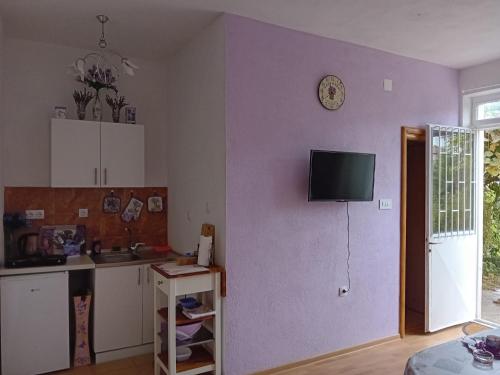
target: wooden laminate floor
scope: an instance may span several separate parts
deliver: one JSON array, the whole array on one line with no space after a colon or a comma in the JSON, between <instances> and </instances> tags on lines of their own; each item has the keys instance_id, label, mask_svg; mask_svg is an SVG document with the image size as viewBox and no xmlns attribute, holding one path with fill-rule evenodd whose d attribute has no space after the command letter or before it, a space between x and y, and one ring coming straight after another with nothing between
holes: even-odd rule
<instances>
[{"instance_id":1,"label":"wooden laminate floor","mask_svg":"<svg viewBox=\"0 0 500 375\"><path fill-rule=\"evenodd\" d=\"M408 321L407 330L407 336L403 339L394 341L340 356L331 359L309 364L298 368L278 372L274 374L285 375L333 375L337 374L348 375L402 375L407 359L414 353L423 349L463 336L462 326L453 327L433 334L423 334L423 322L421 316L415 315ZM59 372L56 375L153 375L153 354L149 354L136 357ZM468 328L477 331L489 328L474 324Z\"/></svg>"},{"instance_id":2,"label":"wooden laminate floor","mask_svg":"<svg viewBox=\"0 0 500 375\"><path fill-rule=\"evenodd\" d=\"M423 317L416 315L412 321L407 322L406 337L403 339L398 339L394 341L369 348L364 349L327 360L306 365L299 368L277 372L274 374L285 375L332 375L336 374L349 375L362 375L366 374L375 375L402 375L408 358L414 353L429 347L443 343L464 336L461 326L457 326L432 334L423 334L424 326ZM473 323L468 325L469 332L473 333L490 328L477 324Z\"/></svg>"},{"instance_id":3,"label":"wooden laminate floor","mask_svg":"<svg viewBox=\"0 0 500 375\"><path fill-rule=\"evenodd\" d=\"M153 353L134 357L121 360L113 361L95 365L81 367L55 373L53 375L133 375L151 375L154 373L153 366Z\"/></svg>"}]
</instances>

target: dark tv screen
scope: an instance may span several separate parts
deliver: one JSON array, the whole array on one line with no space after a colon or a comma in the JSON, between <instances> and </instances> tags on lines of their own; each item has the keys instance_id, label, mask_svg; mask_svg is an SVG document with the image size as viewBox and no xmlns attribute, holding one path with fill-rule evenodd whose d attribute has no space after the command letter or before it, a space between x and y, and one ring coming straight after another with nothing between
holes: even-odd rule
<instances>
[{"instance_id":1,"label":"dark tv screen","mask_svg":"<svg viewBox=\"0 0 500 375\"><path fill-rule=\"evenodd\" d=\"M312 150L310 151L310 157L309 192L308 197L309 201L372 201L373 197L375 164L375 154Z\"/></svg>"}]
</instances>

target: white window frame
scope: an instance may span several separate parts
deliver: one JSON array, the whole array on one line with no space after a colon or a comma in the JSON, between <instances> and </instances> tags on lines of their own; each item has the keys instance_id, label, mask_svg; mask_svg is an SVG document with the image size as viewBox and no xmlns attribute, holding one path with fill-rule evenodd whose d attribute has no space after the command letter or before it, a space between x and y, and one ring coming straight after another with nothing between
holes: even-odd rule
<instances>
[{"instance_id":1,"label":"white window frame","mask_svg":"<svg viewBox=\"0 0 500 375\"><path fill-rule=\"evenodd\" d=\"M477 112L478 106L486 103L495 102L500 102L500 92L496 92L491 94L475 96L471 97L471 113L470 111L471 119L471 123L474 128L482 129L491 127L496 125L500 125L500 116L495 118L482 120L477 120Z\"/></svg>"}]
</instances>

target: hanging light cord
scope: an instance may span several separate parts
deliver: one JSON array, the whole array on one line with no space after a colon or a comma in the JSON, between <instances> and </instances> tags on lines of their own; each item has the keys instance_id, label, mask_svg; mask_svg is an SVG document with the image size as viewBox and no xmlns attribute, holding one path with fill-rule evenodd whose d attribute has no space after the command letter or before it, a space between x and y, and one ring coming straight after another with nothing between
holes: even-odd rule
<instances>
[{"instance_id":1,"label":"hanging light cord","mask_svg":"<svg viewBox=\"0 0 500 375\"><path fill-rule=\"evenodd\" d=\"M350 249L350 222L349 207L349 203L347 200L346 204L347 222L347 270L348 286L347 291L350 291L351 286L350 269L350 258L351 254Z\"/></svg>"}]
</instances>

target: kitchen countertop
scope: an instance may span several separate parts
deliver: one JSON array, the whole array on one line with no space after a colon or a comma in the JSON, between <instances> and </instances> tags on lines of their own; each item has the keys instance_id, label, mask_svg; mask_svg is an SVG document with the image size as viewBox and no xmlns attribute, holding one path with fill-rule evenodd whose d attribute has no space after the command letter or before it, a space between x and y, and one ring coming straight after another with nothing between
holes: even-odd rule
<instances>
[{"instance_id":1,"label":"kitchen countertop","mask_svg":"<svg viewBox=\"0 0 500 375\"><path fill-rule=\"evenodd\" d=\"M165 253L159 253L152 251L141 251L141 259L130 261L126 261L111 263L106 263L96 264L89 255L83 255L76 257L68 257L66 264L62 265L52 266L26 267L22 268L10 268L0 267L0 276L7 276L55 272L59 272L81 270L100 268L105 268L125 266L147 264L161 262L166 262L175 261L180 255L172 251Z\"/></svg>"},{"instance_id":2,"label":"kitchen countertop","mask_svg":"<svg viewBox=\"0 0 500 375\"><path fill-rule=\"evenodd\" d=\"M10 268L0 267L0 276L7 276L27 274L45 273L52 272L60 272L69 271L90 269L94 269L96 265L88 255L82 255L75 257L69 257L65 265L47 266L30 267L18 268Z\"/></svg>"}]
</instances>

